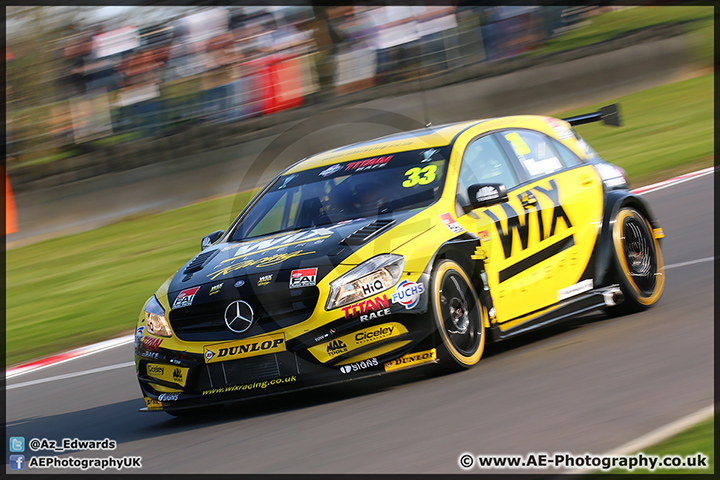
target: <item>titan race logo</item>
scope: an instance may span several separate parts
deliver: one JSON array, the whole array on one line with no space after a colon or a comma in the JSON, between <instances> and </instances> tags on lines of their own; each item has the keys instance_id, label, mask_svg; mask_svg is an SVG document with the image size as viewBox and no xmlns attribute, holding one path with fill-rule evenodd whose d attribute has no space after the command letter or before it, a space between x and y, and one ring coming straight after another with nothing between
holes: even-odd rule
<instances>
[{"instance_id":1,"label":"titan race logo","mask_svg":"<svg viewBox=\"0 0 720 480\"><path fill-rule=\"evenodd\" d=\"M390 314L389 301L386 294L368 299L343 307L342 308L346 319L360 315L361 322L372 320L376 318L386 316Z\"/></svg>"},{"instance_id":2,"label":"titan race logo","mask_svg":"<svg viewBox=\"0 0 720 480\"><path fill-rule=\"evenodd\" d=\"M544 209L539 207L539 201L533 207L525 209L521 222L521 215L507 202L500 204L507 217L507 229L503 228L501 221L495 214L488 209L484 211L494 222L503 247L503 252L506 259L512 255L513 241L516 232L519 236L522 250L528 248L530 222L533 217L530 212L531 208L535 209L535 217L538 224L539 242L556 235L559 218L563 221L567 228L571 228L572 224L559 199L559 192L555 180L550 180L548 189L536 186L517 195L521 201L529 197L534 197L533 191L541 194L553 202L551 224L548 232L546 232L543 214Z\"/></svg>"}]
</instances>

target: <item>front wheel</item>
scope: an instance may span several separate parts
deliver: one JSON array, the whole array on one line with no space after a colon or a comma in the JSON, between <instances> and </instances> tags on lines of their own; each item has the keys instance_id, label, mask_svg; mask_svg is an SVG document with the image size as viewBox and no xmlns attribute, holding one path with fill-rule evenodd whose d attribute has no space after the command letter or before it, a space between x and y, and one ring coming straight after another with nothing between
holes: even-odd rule
<instances>
[{"instance_id":1,"label":"front wheel","mask_svg":"<svg viewBox=\"0 0 720 480\"><path fill-rule=\"evenodd\" d=\"M625 299L621 304L605 309L610 315L617 315L635 312L645 309L657 302L663 293L665 282L664 262L661 248L649 222L641 213L632 208L624 207L617 214L612 230L613 251L615 276L621 287Z\"/></svg>"},{"instance_id":2,"label":"front wheel","mask_svg":"<svg viewBox=\"0 0 720 480\"><path fill-rule=\"evenodd\" d=\"M481 304L469 278L462 268L455 262L451 260L442 260L435 268L431 283L432 306L435 322L443 344L439 349L439 356L441 363L446 363L443 369L454 370L460 370L468 368L476 364L481 358L485 344L485 338L484 325L487 318L487 311Z\"/></svg>"}]
</instances>

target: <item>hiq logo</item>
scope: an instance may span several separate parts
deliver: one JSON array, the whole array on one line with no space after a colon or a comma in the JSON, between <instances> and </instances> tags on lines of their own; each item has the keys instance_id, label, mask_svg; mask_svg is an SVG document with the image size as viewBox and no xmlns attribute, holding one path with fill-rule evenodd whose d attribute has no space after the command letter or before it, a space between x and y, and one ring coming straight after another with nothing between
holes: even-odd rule
<instances>
[{"instance_id":1,"label":"hiq logo","mask_svg":"<svg viewBox=\"0 0 720 480\"><path fill-rule=\"evenodd\" d=\"M24 470L25 463L25 459L24 455L11 455L10 458L10 469L13 470Z\"/></svg>"},{"instance_id":2,"label":"hiq logo","mask_svg":"<svg viewBox=\"0 0 720 480\"><path fill-rule=\"evenodd\" d=\"M424 291L423 283L418 283L404 279L396 287L395 291L392 295L392 302L404 305L406 309L412 309L418 304L420 296Z\"/></svg>"},{"instance_id":3,"label":"hiq logo","mask_svg":"<svg viewBox=\"0 0 720 480\"><path fill-rule=\"evenodd\" d=\"M9 448L10 452L25 452L25 437L10 437Z\"/></svg>"}]
</instances>

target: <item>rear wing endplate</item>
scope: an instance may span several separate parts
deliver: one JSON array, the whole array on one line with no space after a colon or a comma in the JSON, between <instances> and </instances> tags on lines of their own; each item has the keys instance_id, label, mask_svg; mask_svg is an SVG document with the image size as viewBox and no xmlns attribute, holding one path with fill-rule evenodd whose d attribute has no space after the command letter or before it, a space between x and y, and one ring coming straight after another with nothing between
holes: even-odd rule
<instances>
[{"instance_id":1,"label":"rear wing endplate","mask_svg":"<svg viewBox=\"0 0 720 480\"><path fill-rule=\"evenodd\" d=\"M565 118L562 119L573 125L579 125L598 121L602 121L606 125L618 127L621 125L619 112L617 103L601 107L599 111L591 113Z\"/></svg>"}]
</instances>

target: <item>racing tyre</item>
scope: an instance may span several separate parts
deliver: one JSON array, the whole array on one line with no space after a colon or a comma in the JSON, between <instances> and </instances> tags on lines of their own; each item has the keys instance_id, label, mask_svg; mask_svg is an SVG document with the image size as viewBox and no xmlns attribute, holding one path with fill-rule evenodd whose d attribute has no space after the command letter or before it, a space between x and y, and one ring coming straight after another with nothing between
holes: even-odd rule
<instances>
[{"instance_id":1,"label":"racing tyre","mask_svg":"<svg viewBox=\"0 0 720 480\"><path fill-rule=\"evenodd\" d=\"M664 262L659 242L655 237L649 221L639 212L632 208L624 207L617 214L612 230L612 237L615 277L621 288L624 296L624 301L618 305L606 308L607 313L614 316L636 312L647 308L656 303L663 293L665 282Z\"/></svg>"},{"instance_id":2,"label":"racing tyre","mask_svg":"<svg viewBox=\"0 0 720 480\"><path fill-rule=\"evenodd\" d=\"M447 371L456 371L469 368L477 363L483 354L485 343L485 336L484 325L487 318L487 309L482 306L469 278L462 268L456 262L449 260L442 260L435 268L431 282L431 299L433 314L439 335L442 341L438 351L441 369Z\"/></svg>"}]
</instances>

